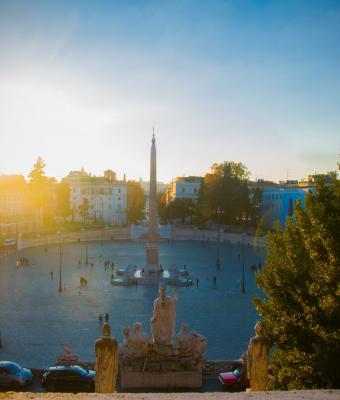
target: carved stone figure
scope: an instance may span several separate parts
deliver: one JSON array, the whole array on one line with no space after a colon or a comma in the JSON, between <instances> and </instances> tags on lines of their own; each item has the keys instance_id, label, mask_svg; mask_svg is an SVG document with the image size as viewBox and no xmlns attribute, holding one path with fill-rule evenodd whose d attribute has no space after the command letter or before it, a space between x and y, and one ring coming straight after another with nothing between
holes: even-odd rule
<instances>
[{"instance_id":1,"label":"carved stone figure","mask_svg":"<svg viewBox=\"0 0 340 400\"><path fill-rule=\"evenodd\" d=\"M174 293L174 297L167 296L167 290L165 284L160 284L159 289L159 296L154 302L153 314L150 322L152 334L153 342L158 345L165 346L172 346L175 333L176 315L176 303L179 297L177 292L175 288L173 289Z\"/></svg>"},{"instance_id":2,"label":"carved stone figure","mask_svg":"<svg viewBox=\"0 0 340 400\"><path fill-rule=\"evenodd\" d=\"M119 347L119 355L121 360L136 359L144 357L148 354L150 340L148 336L142 332L142 323L136 322L133 326L132 333L129 327L124 327L123 333L125 337L123 343Z\"/></svg>"},{"instance_id":3,"label":"carved stone figure","mask_svg":"<svg viewBox=\"0 0 340 400\"><path fill-rule=\"evenodd\" d=\"M69 344L64 344L64 350L59 356L57 360L57 364L60 365L71 365L79 363L79 358L72 350Z\"/></svg>"},{"instance_id":4,"label":"carved stone figure","mask_svg":"<svg viewBox=\"0 0 340 400\"><path fill-rule=\"evenodd\" d=\"M142 332L142 323L138 322L136 322L133 326L133 332L131 335L131 340L133 349L136 357L144 357L147 355L149 347L150 340L149 338L146 334Z\"/></svg>"},{"instance_id":5,"label":"carved stone figure","mask_svg":"<svg viewBox=\"0 0 340 400\"><path fill-rule=\"evenodd\" d=\"M248 346L247 359L247 369L248 377L250 380L251 391L265 391L268 381L269 353L269 339L263 336L263 326L261 321L259 321L255 324L254 329L256 336L251 339Z\"/></svg>"},{"instance_id":6,"label":"carved stone figure","mask_svg":"<svg viewBox=\"0 0 340 400\"><path fill-rule=\"evenodd\" d=\"M108 323L104 323L102 330L102 337L97 340L95 344L96 362L95 369L96 373L95 384L95 391L98 393L111 393L115 392L116 388L116 382L118 370L118 364L117 343L116 339L111 337L111 331L110 327Z\"/></svg>"},{"instance_id":7,"label":"carved stone figure","mask_svg":"<svg viewBox=\"0 0 340 400\"><path fill-rule=\"evenodd\" d=\"M189 325L184 322L181 326L180 331L176 337L176 347L181 357L191 357L195 359L201 359L204 351L207 345L207 341L205 337L201 335L196 332L189 331Z\"/></svg>"}]
</instances>

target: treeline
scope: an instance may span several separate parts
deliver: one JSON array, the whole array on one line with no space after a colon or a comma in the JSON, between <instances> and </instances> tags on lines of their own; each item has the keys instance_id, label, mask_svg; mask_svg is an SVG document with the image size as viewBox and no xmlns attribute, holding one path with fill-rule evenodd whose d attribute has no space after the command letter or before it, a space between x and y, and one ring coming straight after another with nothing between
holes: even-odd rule
<instances>
[{"instance_id":1,"label":"treeline","mask_svg":"<svg viewBox=\"0 0 340 400\"><path fill-rule=\"evenodd\" d=\"M209 222L223 224L257 225L259 218L259 212L261 200L261 192L258 188L252 193L249 192L248 183L250 174L247 168L241 163L228 161L218 164L213 164L210 172L206 173L202 181L198 195L198 199L196 203L190 199L176 199L167 205L166 202L165 194L160 194L158 211L160 217L163 222L173 222L174 220L189 221L199 225L203 225Z\"/></svg>"}]
</instances>

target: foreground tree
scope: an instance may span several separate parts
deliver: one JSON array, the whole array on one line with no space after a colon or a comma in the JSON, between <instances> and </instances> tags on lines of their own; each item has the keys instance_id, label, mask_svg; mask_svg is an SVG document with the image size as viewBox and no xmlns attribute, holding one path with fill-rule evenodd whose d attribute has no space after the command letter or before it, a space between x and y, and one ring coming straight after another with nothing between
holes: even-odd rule
<instances>
[{"instance_id":1,"label":"foreground tree","mask_svg":"<svg viewBox=\"0 0 340 400\"><path fill-rule=\"evenodd\" d=\"M274 377L271 386L276 389L329 388L340 387L340 226L340 184L334 176L331 182L325 183L325 179L317 179L316 191L307 196L304 209L300 204L295 207L294 221L288 220L285 232L279 229L276 233L269 234L269 244L266 264L256 282L262 287L266 296L265 299L255 298L256 307L263 318L267 335L275 346L271 364Z\"/></svg>"}]
</instances>

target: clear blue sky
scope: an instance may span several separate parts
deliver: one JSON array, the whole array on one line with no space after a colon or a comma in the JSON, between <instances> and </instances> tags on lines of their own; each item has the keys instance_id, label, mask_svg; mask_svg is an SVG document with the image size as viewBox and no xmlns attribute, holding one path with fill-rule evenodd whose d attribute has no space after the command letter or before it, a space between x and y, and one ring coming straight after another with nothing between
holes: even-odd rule
<instances>
[{"instance_id":1,"label":"clear blue sky","mask_svg":"<svg viewBox=\"0 0 340 400\"><path fill-rule=\"evenodd\" d=\"M0 5L0 173L27 173L39 154L46 160L48 174L59 178L80 167L97 174L108 168L116 170L121 177L125 171L128 178L148 178L149 153L153 123L156 129L159 180L167 181L176 176L202 174L208 171L212 163L227 160L241 161L251 170L252 177L272 179L300 178L310 173L334 170L340 151L340 1L319 0L231 1L198 0L194 1L113 1L59 1L1 0Z\"/></svg>"}]
</instances>

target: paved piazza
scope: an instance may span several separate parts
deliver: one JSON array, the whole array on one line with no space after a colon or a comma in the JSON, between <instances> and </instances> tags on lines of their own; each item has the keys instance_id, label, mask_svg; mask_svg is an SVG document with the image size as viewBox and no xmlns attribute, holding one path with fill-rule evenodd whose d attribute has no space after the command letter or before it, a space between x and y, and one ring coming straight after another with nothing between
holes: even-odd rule
<instances>
[{"instance_id":1,"label":"paved piazza","mask_svg":"<svg viewBox=\"0 0 340 400\"><path fill-rule=\"evenodd\" d=\"M58 293L59 277L59 246L49 246L48 253L41 247L27 249L3 259L0 264L0 325L3 347L0 351L0 360L9 359L30 367L45 367L53 363L61 352L63 343L68 343L83 361L94 361L94 343L100 334L98 315L108 312L113 335L121 342L123 327L137 321L143 322L145 331L150 332L149 325L154 300L158 293L158 288L154 286L143 286L117 287L110 284L111 270L104 270L104 260L109 259L120 266L145 263L145 244L139 242L118 241L88 244L89 262L95 266L85 265L85 243L65 244L63 258L63 280L65 291ZM245 246L246 294L241 294L242 260L242 248L240 244L221 243L221 271L215 269L217 243L209 242L203 246L201 242L184 241L160 244L160 261L163 265L186 264L192 275L199 280L199 287L178 287L180 297L177 307L177 327L182 322L188 322L192 329L204 334L208 339L206 355L208 359L227 359L238 358L245 349L253 332L252 328L257 316L252 300L253 295L259 292L254 283L254 274L250 271L251 264L263 262L263 254L257 254L252 247ZM18 257L27 257L32 265L16 268L15 262ZM81 289L79 283L81 275L88 279L88 288ZM217 276L217 287L213 285L213 275ZM54 270L54 279L50 278L50 270ZM83 262L80 266L78 260Z\"/></svg>"}]
</instances>

